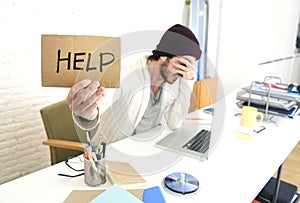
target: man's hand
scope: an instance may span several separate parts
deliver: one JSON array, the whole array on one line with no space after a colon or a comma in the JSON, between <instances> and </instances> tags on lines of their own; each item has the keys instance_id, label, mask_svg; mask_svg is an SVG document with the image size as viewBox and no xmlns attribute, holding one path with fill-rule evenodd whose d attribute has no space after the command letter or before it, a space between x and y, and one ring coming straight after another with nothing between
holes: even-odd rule
<instances>
[{"instance_id":1,"label":"man's hand","mask_svg":"<svg viewBox=\"0 0 300 203\"><path fill-rule=\"evenodd\" d=\"M98 115L98 111L97 109L99 104L104 100L105 96L105 89L106 88L102 87L99 88L99 82L97 81L92 81L88 79L79 82L72 86L70 90L66 99L70 109L72 110L75 115L82 117L89 120L94 120Z\"/></svg>"},{"instance_id":2,"label":"man's hand","mask_svg":"<svg viewBox=\"0 0 300 203\"><path fill-rule=\"evenodd\" d=\"M189 58L184 56L182 57L175 57L171 59L171 64L174 71L181 75L184 79L189 80L193 80L195 75L195 59L191 58Z\"/></svg>"}]
</instances>

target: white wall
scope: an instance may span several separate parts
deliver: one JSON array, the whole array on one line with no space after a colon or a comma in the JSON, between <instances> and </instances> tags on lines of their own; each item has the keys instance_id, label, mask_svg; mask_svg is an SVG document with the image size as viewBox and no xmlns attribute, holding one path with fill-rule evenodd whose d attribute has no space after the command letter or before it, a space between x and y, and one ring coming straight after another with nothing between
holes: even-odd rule
<instances>
[{"instance_id":1,"label":"white wall","mask_svg":"<svg viewBox=\"0 0 300 203\"><path fill-rule=\"evenodd\" d=\"M296 82L300 83L299 69L300 69L299 57L292 59L264 65L258 65L263 62L294 55L297 30L300 12L300 0L288 0L284 1L278 0L254 0L250 1L242 0L226 0L221 2L221 8L219 46L219 61L217 69L225 90L227 93L235 89L248 85L254 80L262 81L266 75L280 76L285 83ZM214 52L214 47L209 51ZM211 18L216 18L216 16L211 16Z\"/></svg>"},{"instance_id":2,"label":"white wall","mask_svg":"<svg viewBox=\"0 0 300 203\"><path fill-rule=\"evenodd\" d=\"M184 1L160 0L145 1L135 0L120 1L94 0L85 1L73 0L55 0L49 1L27 0L1 0L0 7L0 88L0 184L50 165L49 148L41 144L46 137L39 112L41 107L66 98L68 88L51 88L41 87L41 34L77 34L107 36L120 36L134 31L151 30L164 30L176 23L181 23L182 12Z\"/></svg>"}]
</instances>

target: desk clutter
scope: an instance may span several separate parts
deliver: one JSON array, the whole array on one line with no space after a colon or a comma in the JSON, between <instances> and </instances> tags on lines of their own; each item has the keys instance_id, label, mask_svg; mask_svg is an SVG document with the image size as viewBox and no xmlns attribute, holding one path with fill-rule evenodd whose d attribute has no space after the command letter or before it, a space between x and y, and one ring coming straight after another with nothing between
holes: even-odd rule
<instances>
[{"instance_id":1,"label":"desk clutter","mask_svg":"<svg viewBox=\"0 0 300 203\"><path fill-rule=\"evenodd\" d=\"M69 195L64 202L67 203L85 203L83 202L90 203L114 202L147 203L166 203L165 199L159 186L152 187L146 188L147 184L145 180L130 164L126 162L112 161L106 161L105 164L106 173L104 173L109 181L111 182L112 186L111 186L105 190L104 189L98 190L73 190ZM95 184L90 184L95 182L100 177L92 177L93 181L88 182L90 186L95 186ZM97 170L95 169L88 169L91 170ZM92 166L89 167L93 168ZM93 174L96 175L96 173ZM99 184L99 182L96 183Z\"/></svg>"},{"instance_id":2,"label":"desk clutter","mask_svg":"<svg viewBox=\"0 0 300 203\"><path fill-rule=\"evenodd\" d=\"M93 165L90 161L91 158L95 162L96 162L92 156L96 156L88 154L92 151L96 151L88 146L85 155L85 159L88 163L83 163L90 168L88 169L88 173L94 172L93 175L89 174L89 178L87 183L86 177L84 178L87 185L92 186L103 184L106 180L106 176L111 184L110 188L98 190L73 190L65 200L64 203L96 203L119 202L142 203L166 203L165 199L160 186L156 186L147 188L147 182L130 164L126 162L112 161L108 160L100 164L94 163ZM163 188L173 194L182 195L190 194L196 192L199 188L199 181L193 176L189 174L181 172L176 172L166 176L163 181ZM95 173L99 171L99 165L101 165L101 173ZM103 162L103 158L99 160ZM86 174L86 167L85 172Z\"/></svg>"},{"instance_id":3,"label":"desk clutter","mask_svg":"<svg viewBox=\"0 0 300 203\"><path fill-rule=\"evenodd\" d=\"M146 203L167 203L159 186L146 188L147 184L146 180L140 175L130 163L118 161L105 160L106 143L102 142L102 136L98 138L96 146L91 146L90 141L90 133L88 130L86 133L88 144L84 149L84 182L88 185L93 187L103 185L108 178L112 186L111 186L105 190L73 190L64 202L66 203L70 202L74 203L79 202L100 203L115 202ZM166 176L163 181L163 187L172 193L184 195L196 192L199 188L199 183L197 179L191 175L181 172L176 172Z\"/></svg>"},{"instance_id":4,"label":"desk clutter","mask_svg":"<svg viewBox=\"0 0 300 203\"><path fill-rule=\"evenodd\" d=\"M237 105L240 109L244 106L251 106L257 108L261 112L265 114L265 118L266 120L268 115L284 116L286 117L293 118L299 108L300 96L300 86L296 84L283 84L280 78L271 76L266 76L263 82L256 81L252 82L250 86L245 87L237 93L236 99L238 100Z\"/></svg>"}]
</instances>

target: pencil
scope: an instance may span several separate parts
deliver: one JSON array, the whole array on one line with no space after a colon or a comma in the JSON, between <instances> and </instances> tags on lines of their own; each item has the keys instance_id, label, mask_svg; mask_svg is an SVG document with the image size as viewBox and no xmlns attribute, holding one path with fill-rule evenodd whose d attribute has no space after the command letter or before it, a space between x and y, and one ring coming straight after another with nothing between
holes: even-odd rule
<instances>
[{"instance_id":1,"label":"pencil","mask_svg":"<svg viewBox=\"0 0 300 203\"><path fill-rule=\"evenodd\" d=\"M92 168L96 171L97 171L97 168L93 159L91 149L89 148L87 148L88 157Z\"/></svg>"},{"instance_id":2,"label":"pencil","mask_svg":"<svg viewBox=\"0 0 300 203\"><path fill-rule=\"evenodd\" d=\"M98 152L98 150L102 142L102 139L101 134L98 139L97 147L96 148L96 152Z\"/></svg>"}]
</instances>

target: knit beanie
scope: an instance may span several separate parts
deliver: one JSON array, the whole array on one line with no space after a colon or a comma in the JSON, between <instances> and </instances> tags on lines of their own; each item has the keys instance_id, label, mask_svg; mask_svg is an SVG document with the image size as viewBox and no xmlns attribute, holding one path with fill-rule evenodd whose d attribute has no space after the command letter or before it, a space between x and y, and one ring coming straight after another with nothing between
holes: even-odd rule
<instances>
[{"instance_id":1,"label":"knit beanie","mask_svg":"<svg viewBox=\"0 0 300 203\"><path fill-rule=\"evenodd\" d=\"M185 55L194 56L197 60L200 58L202 51L201 51L199 43L197 39L190 29L182 25L178 24L176 24L167 30L163 35L156 49L152 51L153 55L160 56L181 56Z\"/></svg>"}]
</instances>

